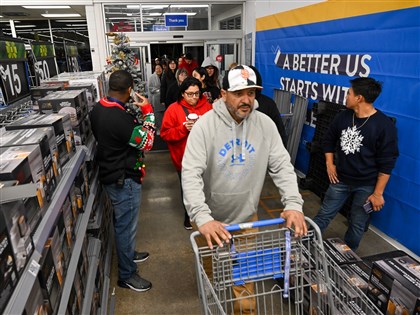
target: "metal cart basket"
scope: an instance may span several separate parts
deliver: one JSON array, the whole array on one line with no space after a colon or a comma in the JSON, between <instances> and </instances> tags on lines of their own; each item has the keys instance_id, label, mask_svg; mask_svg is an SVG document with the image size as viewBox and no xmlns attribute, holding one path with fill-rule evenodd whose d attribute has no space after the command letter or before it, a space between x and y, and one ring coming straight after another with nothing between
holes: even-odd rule
<instances>
[{"instance_id":1,"label":"metal cart basket","mask_svg":"<svg viewBox=\"0 0 420 315\"><path fill-rule=\"evenodd\" d=\"M280 228L277 226L285 221L280 218L228 226L227 229L232 232L233 237L230 245L222 247L215 246L212 250L207 246L198 246L204 238L197 232L191 233L191 241L196 261L198 291L203 314L306 314L312 315L325 314L360 315L364 314L375 315L381 313L378 309L325 252L319 227L311 220L305 217L309 228L308 236L294 237L293 232L286 228ZM270 225L275 225L273 230L266 227ZM248 228L253 228L252 232L247 232Z\"/></svg>"}]
</instances>

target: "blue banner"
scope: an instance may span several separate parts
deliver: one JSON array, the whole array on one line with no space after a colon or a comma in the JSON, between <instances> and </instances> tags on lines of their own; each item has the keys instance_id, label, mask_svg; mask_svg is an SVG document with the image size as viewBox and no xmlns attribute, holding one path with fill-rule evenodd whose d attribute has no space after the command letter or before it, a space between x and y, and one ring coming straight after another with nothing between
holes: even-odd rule
<instances>
[{"instance_id":1,"label":"blue banner","mask_svg":"<svg viewBox=\"0 0 420 315\"><path fill-rule=\"evenodd\" d=\"M420 256L420 107L420 7L410 8L287 27L256 32L256 53L255 64L262 74L264 85L264 93L272 97L275 88L285 89L308 98L311 103L321 100L344 104L345 96L350 85L349 80L358 77L372 77L383 82L383 92L373 105L389 115L396 118L397 122L400 155L385 192L386 205L381 212L372 216L373 224ZM312 140L316 119L309 115L303 130L295 167L306 173L309 160L309 153L305 147L305 143Z\"/></svg>"},{"instance_id":2,"label":"blue banner","mask_svg":"<svg viewBox=\"0 0 420 315\"><path fill-rule=\"evenodd\" d=\"M165 26L170 27L187 27L188 25L188 18L186 14L165 14Z\"/></svg>"}]
</instances>

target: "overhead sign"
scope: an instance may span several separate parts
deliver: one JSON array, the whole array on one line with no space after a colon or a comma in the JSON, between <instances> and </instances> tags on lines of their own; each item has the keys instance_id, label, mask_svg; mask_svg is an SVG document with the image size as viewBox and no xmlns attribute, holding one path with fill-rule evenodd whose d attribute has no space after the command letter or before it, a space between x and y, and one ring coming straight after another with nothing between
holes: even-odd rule
<instances>
[{"instance_id":1,"label":"overhead sign","mask_svg":"<svg viewBox=\"0 0 420 315\"><path fill-rule=\"evenodd\" d=\"M165 26L170 27L187 27L188 25L188 18L186 14L165 14Z\"/></svg>"},{"instance_id":2,"label":"overhead sign","mask_svg":"<svg viewBox=\"0 0 420 315\"><path fill-rule=\"evenodd\" d=\"M163 25L153 25L153 31L168 31L168 27Z\"/></svg>"}]
</instances>

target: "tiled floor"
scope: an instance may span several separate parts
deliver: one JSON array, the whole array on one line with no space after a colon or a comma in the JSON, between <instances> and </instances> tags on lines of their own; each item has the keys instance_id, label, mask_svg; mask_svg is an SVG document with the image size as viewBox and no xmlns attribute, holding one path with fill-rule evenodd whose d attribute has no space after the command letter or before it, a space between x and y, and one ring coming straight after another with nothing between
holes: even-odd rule
<instances>
[{"instance_id":1,"label":"tiled floor","mask_svg":"<svg viewBox=\"0 0 420 315\"><path fill-rule=\"evenodd\" d=\"M150 152L147 157L147 176L144 183L137 240L137 250L150 252L150 257L146 262L138 264L140 274L154 284L150 291L142 293L120 288L116 285L117 277L116 259L114 254L111 275L110 291L115 287L115 314L130 314L157 315L170 314L174 315L195 314L200 314L200 306L197 293L193 252L189 238L191 233L183 228L183 210L181 202L178 177L172 165L168 152ZM282 207L277 189L273 185L271 179L267 176L260 202L259 217L263 219L278 216ZM358 252L361 257L389 251L394 249L391 245L382 239L372 231L367 231ZM316 195L309 191L301 191L302 195L305 200L304 209L306 216L313 217L319 208L320 200ZM339 214L325 233L323 237L343 237L346 229L346 219Z\"/></svg>"}]
</instances>

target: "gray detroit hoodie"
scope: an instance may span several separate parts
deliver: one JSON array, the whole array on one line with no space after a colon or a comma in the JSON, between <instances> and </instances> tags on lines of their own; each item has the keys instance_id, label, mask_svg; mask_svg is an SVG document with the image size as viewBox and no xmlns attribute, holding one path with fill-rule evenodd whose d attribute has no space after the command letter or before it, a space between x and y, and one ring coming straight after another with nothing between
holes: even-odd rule
<instances>
[{"instance_id":1,"label":"gray detroit hoodie","mask_svg":"<svg viewBox=\"0 0 420 315\"><path fill-rule=\"evenodd\" d=\"M262 113L255 110L258 105L256 100L254 109L247 118L238 124L231 116L222 98L213 104L213 110L208 112L200 118L194 126L189 135L182 163L182 183L185 205L191 220L200 226L214 219L229 224L240 223L249 221L257 211L259 199L265 178L267 169L281 195L281 200L287 210L302 210L303 201L298 190L297 179L289 154L284 147L275 125L269 117Z\"/></svg>"}]
</instances>

